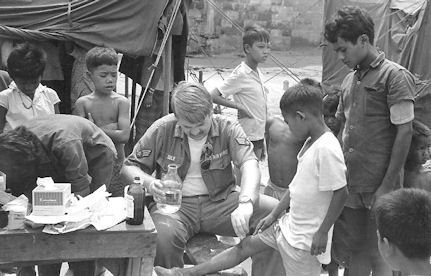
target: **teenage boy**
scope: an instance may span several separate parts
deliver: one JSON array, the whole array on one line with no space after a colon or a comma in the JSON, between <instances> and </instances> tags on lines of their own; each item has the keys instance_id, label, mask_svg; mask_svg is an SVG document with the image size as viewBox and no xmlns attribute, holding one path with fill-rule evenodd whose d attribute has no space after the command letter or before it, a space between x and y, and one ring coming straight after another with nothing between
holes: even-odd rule
<instances>
[{"instance_id":1,"label":"teenage boy","mask_svg":"<svg viewBox=\"0 0 431 276\"><path fill-rule=\"evenodd\" d=\"M420 189L400 189L383 196L378 199L374 208L377 224L378 234L377 232L379 249L383 258L392 269L397 271L401 271L403 275L416 275L431 276L431 193Z\"/></svg>"},{"instance_id":2,"label":"teenage boy","mask_svg":"<svg viewBox=\"0 0 431 276\"><path fill-rule=\"evenodd\" d=\"M355 70L346 76L341 87L341 95L336 116L343 122L342 142L348 173L349 196L340 219L343 227L334 231L334 245L335 257L349 268L349 276L369 275L371 271L376 275L391 275L391 270L382 259L378 251L375 224L370 214L371 207L375 199L395 189L400 187L401 178L412 135L413 103L415 84L413 76L403 67L386 59L384 53L378 51L374 45L374 24L372 19L364 10L354 7L345 7L338 11L336 19L325 26L325 38L331 43L342 63ZM341 244L346 241L337 242L338 237L342 239L348 238L348 246L337 248L336 244Z\"/></svg>"},{"instance_id":3,"label":"teenage boy","mask_svg":"<svg viewBox=\"0 0 431 276\"><path fill-rule=\"evenodd\" d=\"M265 62L270 52L270 40L269 33L258 25L245 26L243 37L243 47L245 54L245 61L236 67L228 78L219 86L210 92L212 96L214 103L239 110L238 111L238 121L239 123L254 146L254 151L259 160L263 159L265 155L264 144L264 139L265 125L267 117L267 90L262 80L262 74L258 68L259 64ZM233 95L233 102L225 98Z\"/></svg>"},{"instance_id":4,"label":"teenage boy","mask_svg":"<svg viewBox=\"0 0 431 276\"><path fill-rule=\"evenodd\" d=\"M123 196L125 183L119 179L119 174L125 158L124 145L128 140L130 133L130 119L129 121L130 105L128 99L114 91L116 87L117 79L117 70L118 56L114 49L101 47L93 47L86 55L86 63L89 77L93 82L95 89L91 94L79 98L76 102L73 114L89 119L103 130L111 139L115 145L118 154L114 165L113 178L109 187L109 191L114 196Z\"/></svg>"},{"instance_id":5,"label":"teenage boy","mask_svg":"<svg viewBox=\"0 0 431 276\"><path fill-rule=\"evenodd\" d=\"M299 84L288 89L281 98L280 105L284 119L288 124L293 134L300 140L306 140L298 155L298 165L296 174L288 189L279 203L268 216L259 222L253 236L246 237L240 244L225 251L214 257L209 261L190 268L181 269L177 268L168 270L160 267L154 268L159 275L181 275L186 276L203 275L232 267L240 263L251 255L273 248L279 251L282 257L286 275L305 276L319 276L321 271L321 263L329 263L332 237L332 226L343 208L347 195L344 158L339 142L325 124L322 112L322 94L319 88ZM278 222L277 219L290 205L290 210Z\"/></svg>"}]
</instances>

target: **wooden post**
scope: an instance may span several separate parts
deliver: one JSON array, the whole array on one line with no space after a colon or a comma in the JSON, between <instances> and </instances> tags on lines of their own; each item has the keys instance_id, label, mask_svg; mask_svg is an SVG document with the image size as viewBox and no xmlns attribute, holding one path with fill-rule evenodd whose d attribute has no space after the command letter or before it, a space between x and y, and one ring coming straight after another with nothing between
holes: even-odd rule
<instances>
[{"instance_id":1,"label":"wooden post","mask_svg":"<svg viewBox=\"0 0 431 276\"><path fill-rule=\"evenodd\" d=\"M162 114L163 116L168 114L169 112L169 94L172 88L171 86L172 72L172 36L170 33L165 46L165 48L163 54L163 80L164 84L163 105L163 109Z\"/></svg>"},{"instance_id":2,"label":"wooden post","mask_svg":"<svg viewBox=\"0 0 431 276\"><path fill-rule=\"evenodd\" d=\"M124 89L125 93L125 97L128 98L129 96L129 77L128 79L127 75L124 74L125 80L125 91Z\"/></svg>"}]
</instances>

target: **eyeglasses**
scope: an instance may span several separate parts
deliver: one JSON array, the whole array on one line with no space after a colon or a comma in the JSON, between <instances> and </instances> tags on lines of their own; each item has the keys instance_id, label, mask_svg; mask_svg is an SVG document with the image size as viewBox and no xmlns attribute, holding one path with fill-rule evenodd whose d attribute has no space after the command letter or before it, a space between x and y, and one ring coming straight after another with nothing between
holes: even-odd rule
<instances>
[{"instance_id":1,"label":"eyeglasses","mask_svg":"<svg viewBox=\"0 0 431 276\"><path fill-rule=\"evenodd\" d=\"M200 158L200 163L202 171L203 170L208 170L210 166L211 162L211 157L213 153L213 148L211 144L204 144Z\"/></svg>"}]
</instances>

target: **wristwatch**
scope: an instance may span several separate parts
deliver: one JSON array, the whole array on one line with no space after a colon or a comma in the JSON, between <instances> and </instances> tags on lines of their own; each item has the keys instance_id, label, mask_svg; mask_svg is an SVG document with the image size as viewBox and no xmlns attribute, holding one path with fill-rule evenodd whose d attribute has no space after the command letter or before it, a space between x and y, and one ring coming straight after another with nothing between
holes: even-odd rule
<instances>
[{"instance_id":1,"label":"wristwatch","mask_svg":"<svg viewBox=\"0 0 431 276\"><path fill-rule=\"evenodd\" d=\"M240 195L239 198L238 202L241 203L247 203L249 202L253 204L253 202L251 198L249 196L245 195Z\"/></svg>"}]
</instances>

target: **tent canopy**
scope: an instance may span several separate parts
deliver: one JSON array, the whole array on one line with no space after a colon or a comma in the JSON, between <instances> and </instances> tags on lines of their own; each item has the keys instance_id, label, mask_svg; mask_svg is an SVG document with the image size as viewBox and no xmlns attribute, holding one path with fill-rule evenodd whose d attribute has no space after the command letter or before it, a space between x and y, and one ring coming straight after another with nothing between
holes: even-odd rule
<instances>
[{"instance_id":1,"label":"tent canopy","mask_svg":"<svg viewBox=\"0 0 431 276\"><path fill-rule=\"evenodd\" d=\"M71 40L84 48L89 48L95 45L111 47L122 53L138 56L147 56L151 54L157 37L157 28L159 20L169 0L44 0L2 0L0 14L0 38L43 40L50 39Z\"/></svg>"}]
</instances>

